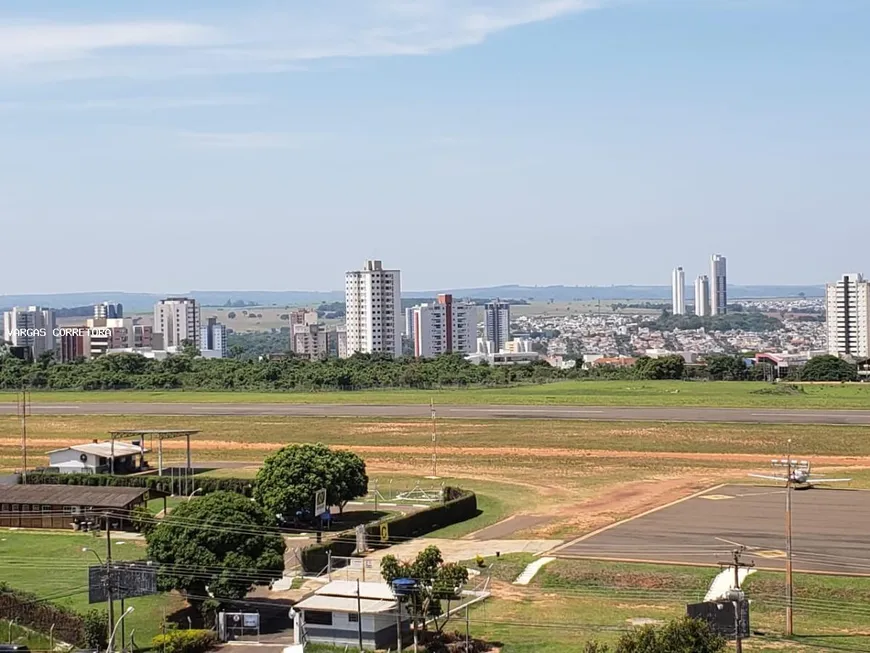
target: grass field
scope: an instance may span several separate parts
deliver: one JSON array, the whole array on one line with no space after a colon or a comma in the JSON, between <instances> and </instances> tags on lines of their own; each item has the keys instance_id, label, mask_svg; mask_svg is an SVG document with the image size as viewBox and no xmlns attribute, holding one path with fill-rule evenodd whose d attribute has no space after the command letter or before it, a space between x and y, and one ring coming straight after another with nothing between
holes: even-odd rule
<instances>
[{"instance_id":1,"label":"grass field","mask_svg":"<svg viewBox=\"0 0 870 653\"><path fill-rule=\"evenodd\" d=\"M559 560L543 568L527 589L496 584L496 597L474 610L471 617L473 634L494 641L507 642L504 653L580 653L589 638L610 643L639 620L665 621L685 614L686 603L701 601L717 569ZM748 651L870 651L870 579L795 574L795 640L784 644L780 637L784 629L784 575L776 572L760 572L749 577L744 587L751 601L751 624L754 634L744 648ZM488 560L493 565L484 573L491 573L495 581L509 582L531 557L509 555L498 561Z\"/></svg>"},{"instance_id":2,"label":"grass field","mask_svg":"<svg viewBox=\"0 0 870 653\"><path fill-rule=\"evenodd\" d=\"M89 534L62 533L54 531L18 531L2 530L0 534L0 565L2 580L14 588L27 591L78 611L85 612L94 606L88 604L88 567L98 563L93 553L81 550L86 546L94 549L105 559L105 537L97 538ZM161 595L128 600L127 604L136 608L127 618L126 626L128 635L135 628L138 645L150 645L150 639L158 633L164 616L184 607L184 603L178 596ZM138 540L113 538L113 558L121 560L144 558L144 543Z\"/></svg>"},{"instance_id":3,"label":"grass field","mask_svg":"<svg viewBox=\"0 0 870 653\"><path fill-rule=\"evenodd\" d=\"M484 513L472 521L449 528L446 536L461 536L513 514L550 515L552 519L531 533L517 532L516 537L531 535L559 537L582 532L720 482L744 480L749 471L767 471L770 457L783 454L790 437L795 455L811 459L820 471L842 469L855 479L852 487L870 487L870 431L869 427L856 426L773 425L612 422L584 422L565 420L442 420L438 426L438 472L444 482L476 490ZM320 442L357 451L367 462L370 477L386 495L392 486L410 488L431 473L431 422L422 419L388 420L321 417L193 416L189 417L33 416L29 421L30 461L37 465L47 464L47 450L104 437L111 428L196 428L202 432L192 439L193 460L235 466L212 473L234 476L253 474L266 455L292 442ZM15 416L0 416L0 469L13 469L20 464L20 439ZM165 463L169 465L183 461L183 442L165 442Z\"/></svg>"},{"instance_id":4,"label":"grass field","mask_svg":"<svg viewBox=\"0 0 870 653\"><path fill-rule=\"evenodd\" d=\"M527 385L505 388L480 388L429 390L385 390L301 392L106 391L84 392L33 392L34 403L91 402L222 403L338 403L380 405L429 403L430 399L442 404L634 406L739 407L766 408L858 409L870 407L870 384L807 384L796 386L775 386L758 382L648 381L564 381L538 385ZM0 402L9 403L16 401L15 393L1 392Z\"/></svg>"}]
</instances>

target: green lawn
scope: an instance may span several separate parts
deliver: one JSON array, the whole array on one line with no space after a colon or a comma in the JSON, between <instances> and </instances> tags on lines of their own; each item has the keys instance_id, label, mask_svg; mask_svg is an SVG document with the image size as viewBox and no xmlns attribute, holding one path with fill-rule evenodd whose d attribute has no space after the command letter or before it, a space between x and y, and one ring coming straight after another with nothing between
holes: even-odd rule
<instances>
[{"instance_id":1,"label":"green lawn","mask_svg":"<svg viewBox=\"0 0 870 653\"><path fill-rule=\"evenodd\" d=\"M701 600L717 569L559 560L543 568L523 595L495 598L474 609L472 617L473 634L506 643L504 652L580 653L589 638L611 643L637 619L669 620L685 614L685 603ZM795 574L795 627L798 638L785 644L781 641L784 624L783 573L759 572L749 578L744 588L752 602L751 624L755 634L744 649L748 651L870 651L870 578L851 578ZM524 560L516 560L508 575L512 575Z\"/></svg>"},{"instance_id":2,"label":"green lawn","mask_svg":"<svg viewBox=\"0 0 870 653\"><path fill-rule=\"evenodd\" d=\"M44 635L4 620L0 620L0 644L11 644L28 646L33 651L50 651L53 643L48 637Z\"/></svg>"},{"instance_id":3,"label":"green lawn","mask_svg":"<svg viewBox=\"0 0 870 653\"><path fill-rule=\"evenodd\" d=\"M300 392L99 391L91 392L33 392L33 401L40 403L65 402L138 402L275 403L426 404L432 399L441 404L483 404L576 405L689 406L847 409L870 407L870 384L775 386L757 382L647 381L565 381L536 385L527 385L505 388L477 388L434 390L383 390ZM15 402L15 393L0 393L0 402Z\"/></svg>"},{"instance_id":4,"label":"green lawn","mask_svg":"<svg viewBox=\"0 0 870 653\"><path fill-rule=\"evenodd\" d=\"M105 608L105 604L88 605L88 566L99 564L93 553L81 550L85 547L93 548L105 560L106 537L97 538L89 534L63 533L52 531L20 531L0 530L0 578L14 588L27 591L83 613L93 607ZM152 637L159 632L164 614L169 615L185 605L179 597L167 595L129 599L126 604L136 608L125 621L127 635L135 629L138 644L149 644ZM144 558L144 542L113 538L112 553L116 560Z\"/></svg>"}]
</instances>

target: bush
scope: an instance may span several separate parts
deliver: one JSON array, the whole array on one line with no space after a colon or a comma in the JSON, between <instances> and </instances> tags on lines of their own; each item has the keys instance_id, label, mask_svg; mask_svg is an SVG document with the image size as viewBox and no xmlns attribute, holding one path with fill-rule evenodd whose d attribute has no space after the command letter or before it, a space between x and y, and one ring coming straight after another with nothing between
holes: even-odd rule
<instances>
[{"instance_id":1,"label":"bush","mask_svg":"<svg viewBox=\"0 0 870 653\"><path fill-rule=\"evenodd\" d=\"M173 481L179 486L179 480L166 476L114 476L106 474L63 474L43 472L28 473L27 480L29 484L134 487L172 492L173 488ZM238 478L194 477L192 481L194 489L199 489L202 495L220 491L228 491L250 497L253 491L253 483L251 479Z\"/></svg>"},{"instance_id":2,"label":"bush","mask_svg":"<svg viewBox=\"0 0 870 653\"><path fill-rule=\"evenodd\" d=\"M211 630L192 629L188 630L173 630L163 634L155 636L152 641L152 648L163 653L204 653L217 647L218 643L217 635Z\"/></svg>"},{"instance_id":3,"label":"bush","mask_svg":"<svg viewBox=\"0 0 870 653\"><path fill-rule=\"evenodd\" d=\"M93 609L82 615L84 632L84 644L87 649L99 650L103 649L107 646L109 633L109 623L107 614L104 610Z\"/></svg>"}]
</instances>

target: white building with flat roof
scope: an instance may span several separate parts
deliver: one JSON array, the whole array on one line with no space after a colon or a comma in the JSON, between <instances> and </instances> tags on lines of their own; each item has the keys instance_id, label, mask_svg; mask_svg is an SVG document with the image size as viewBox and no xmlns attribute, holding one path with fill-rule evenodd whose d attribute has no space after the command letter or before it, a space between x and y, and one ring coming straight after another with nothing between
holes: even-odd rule
<instances>
[{"instance_id":1,"label":"white building with flat roof","mask_svg":"<svg viewBox=\"0 0 870 653\"><path fill-rule=\"evenodd\" d=\"M397 357L402 356L402 320L400 271L384 269L380 260L368 260L362 270L346 272L346 331L347 336L346 356L356 353L382 353Z\"/></svg>"},{"instance_id":2,"label":"white building with flat roof","mask_svg":"<svg viewBox=\"0 0 870 653\"><path fill-rule=\"evenodd\" d=\"M156 347L161 349L180 348L186 341L191 343L199 349L201 345L200 318L200 308L195 299L180 297L172 297L159 301L154 307L154 321L152 329L152 338Z\"/></svg>"},{"instance_id":3,"label":"white building with flat roof","mask_svg":"<svg viewBox=\"0 0 870 653\"><path fill-rule=\"evenodd\" d=\"M454 302L451 294L440 294L435 303L418 305L411 309L411 330L414 346L414 355L418 357L429 358L448 353L471 353L476 350L477 336L477 307L472 303Z\"/></svg>"},{"instance_id":4,"label":"white building with flat roof","mask_svg":"<svg viewBox=\"0 0 870 653\"><path fill-rule=\"evenodd\" d=\"M673 270L672 277L672 313L675 315L684 315L686 311L685 290L685 274L682 267L678 267Z\"/></svg>"},{"instance_id":5,"label":"white building with flat roof","mask_svg":"<svg viewBox=\"0 0 870 653\"><path fill-rule=\"evenodd\" d=\"M826 284L826 320L828 347L828 352L835 356L870 357L870 283L857 273L848 273L834 283Z\"/></svg>"}]
</instances>

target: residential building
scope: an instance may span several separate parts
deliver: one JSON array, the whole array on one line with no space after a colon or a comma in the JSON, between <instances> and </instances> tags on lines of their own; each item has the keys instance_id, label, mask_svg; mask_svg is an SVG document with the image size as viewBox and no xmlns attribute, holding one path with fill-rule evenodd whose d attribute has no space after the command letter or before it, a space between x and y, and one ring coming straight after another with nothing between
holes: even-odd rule
<instances>
[{"instance_id":1,"label":"residential building","mask_svg":"<svg viewBox=\"0 0 870 653\"><path fill-rule=\"evenodd\" d=\"M60 329L56 339L57 343L58 360L63 363L71 362L80 359L90 357L89 346L88 327L82 326L65 327Z\"/></svg>"},{"instance_id":2,"label":"residential building","mask_svg":"<svg viewBox=\"0 0 870 653\"><path fill-rule=\"evenodd\" d=\"M200 319L200 308L195 299L180 297L170 297L155 304L152 336L153 346L160 349L180 348L185 342L189 342L199 349L201 345Z\"/></svg>"},{"instance_id":3,"label":"residential building","mask_svg":"<svg viewBox=\"0 0 870 653\"><path fill-rule=\"evenodd\" d=\"M123 308L122 304L118 303L103 302L94 305L94 319L110 319L123 318Z\"/></svg>"},{"instance_id":4,"label":"residential building","mask_svg":"<svg viewBox=\"0 0 870 653\"><path fill-rule=\"evenodd\" d=\"M4 313L3 331L5 340L15 347L26 347L30 348L33 359L38 358L42 353L55 351L55 337L54 332L56 327L55 314L54 310L37 306L15 307Z\"/></svg>"},{"instance_id":5,"label":"residential building","mask_svg":"<svg viewBox=\"0 0 870 653\"><path fill-rule=\"evenodd\" d=\"M695 282L695 315L703 317L710 315L710 289L709 278L705 275L700 275Z\"/></svg>"},{"instance_id":6,"label":"residential building","mask_svg":"<svg viewBox=\"0 0 870 653\"><path fill-rule=\"evenodd\" d=\"M337 356L340 358L348 358L347 347L347 333L346 326L340 326L336 328L336 340Z\"/></svg>"},{"instance_id":7,"label":"residential building","mask_svg":"<svg viewBox=\"0 0 870 653\"><path fill-rule=\"evenodd\" d=\"M382 582L360 582L334 579L294 605L290 610L293 617L295 641L316 644L326 644L339 647L358 646L360 636L365 650L399 650L397 629L404 642L408 639L410 624L408 616L398 603L389 584Z\"/></svg>"},{"instance_id":8,"label":"residential building","mask_svg":"<svg viewBox=\"0 0 870 653\"><path fill-rule=\"evenodd\" d=\"M152 348L152 335L153 331L151 325L138 324L133 326L133 342L132 347L137 348Z\"/></svg>"},{"instance_id":9,"label":"residential building","mask_svg":"<svg viewBox=\"0 0 870 653\"><path fill-rule=\"evenodd\" d=\"M526 338L524 339L516 339L506 342L501 352L504 353L528 353L533 351L532 346L532 341Z\"/></svg>"},{"instance_id":10,"label":"residential building","mask_svg":"<svg viewBox=\"0 0 870 653\"><path fill-rule=\"evenodd\" d=\"M828 351L832 355L863 358L870 356L870 283L857 273L848 273L836 282L827 285L826 290L827 331Z\"/></svg>"},{"instance_id":11,"label":"residential building","mask_svg":"<svg viewBox=\"0 0 870 653\"><path fill-rule=\"evenodd\" d=\"M477 313L475 304L454 301L451 294L440 294L434 304L425 303L412 308L411 331L413 335L414 353L415 357L431 358L446 353L471 353L475 350L477 330Z\"/></svg>"},{"instance_id":12,"label":"residential building","mask_svg":"<svg viewBox=\"0 0 870 653\"><path fill-rule=\"evenodd\" d=\"M289 313L289 329L290 335L289 350L295 353L301 353L296 350L295 345L296 340L295 335L297 326L303 327L299 332L304 333L307 327L316 326L318 322L318 316L317 312L306 309L301 309Z\"/></svg>"},{"instance_id":13,"label":"residential building","mask_svg":"<svg viewBox=\"0 0 870 653\"><path fill-rule=\"evenodd\" d=\"M380 260L368 260L362 270L346 272L346 305L347 355L358 353L382 353L397 357L402 355L401 325L402 319L400 271L384 269Z\"/></svg>"},{"instance_id":14,"label":"residential building","mask_svg":"<svg viewBox=\"0 0 870 653\"><path fill-rule=\"evenodd\" d=\"M200 336L200 355L206 358L228 358L227 331L226 326L218 322L215 317L209 317L206 324L201 327Z\"/></svg>"},{"instance_id":15,"label":"residential building","mask_svg":"<svg viewBox=\"0 0 870 653\"><path fill-rule=\"evenodd\" d=\"M686 311L685 290L685 275L682 267L676 267L672 274L672 313L675 315L684 315Z\"/></svg>"},{"instance_id":16,"label":"residential building","mask_svg":"<svg viewBox=\"0 0 870 653\"><path fill-rule=\"evenodd\" d=\"M485 315L484 324L484 340L493 343L493 348L495 352L501 351L508 340L510 340L510 304L498 300L485 304L484 311Z\"/></svg>"},{"instance_id":17,"label":"residential building","mask_svg":"<svg viewBox=\"0 0 870 653\"><path fill-rule=\"evenodd\" d=\"M715 253L711 258L711 273L709 283L709 293L710 315L725 315L727 312L727 288L726 257Z\"/></svg>"},{"instance_id":18,"label":"residential building","mask_svg":"<svg viewBox=\"0 0 870 653\"><path fill-rule=\"evenodd\" d=\"M511 352L501 351L496 353L492 353L476 352L465 357L466 360L473 364L478 364L485 362L492 366L517 365L527 365L542 359L540 355L536 352Z\"/></svg>"},{"instance_id":19,"label":"residential building","mask_svg":"<svg viewBox=\"0 0 870 653\"><path fill-rule=\"evenodd\" d=\"M313 360L323 359L340 355L339 339L339 333L337 329L318 324L297 324L292 327L293 331L291 342L291 349L296 355Z\"/></svg>"},{"instance_id":20,"label":"residential building","mask_svg":"<svg viewBox=\"0 0 870 653\"><path fill-rule=\"evenodd\" d=\"M92 358L101 356L111 349L122 349L131 347L130 338L134 328L132 318L88 318L87 323L87 345L88 352L87 357Z\"/></svg>"}]
</instances>

